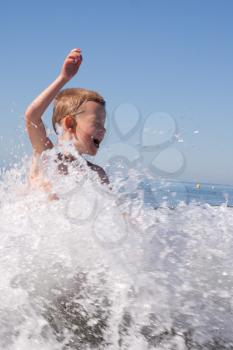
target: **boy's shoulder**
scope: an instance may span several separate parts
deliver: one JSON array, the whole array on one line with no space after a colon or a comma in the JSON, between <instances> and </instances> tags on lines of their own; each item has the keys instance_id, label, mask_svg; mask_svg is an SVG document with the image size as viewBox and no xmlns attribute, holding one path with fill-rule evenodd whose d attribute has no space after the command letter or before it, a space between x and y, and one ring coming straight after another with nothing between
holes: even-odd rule
<instances>
[{"instance_id":1,"label":"boy's shoulder","mask_svg":"<svg viewBox=\"0 0 233 350\"><path fill-rule=\"evenodd\" d=\"M108 184L110 183L107 175L104 169L101 167L88 161L87 162L88 166L93 170L97 172L100 178L102 183Z\"/></svg>"}]
</instances>

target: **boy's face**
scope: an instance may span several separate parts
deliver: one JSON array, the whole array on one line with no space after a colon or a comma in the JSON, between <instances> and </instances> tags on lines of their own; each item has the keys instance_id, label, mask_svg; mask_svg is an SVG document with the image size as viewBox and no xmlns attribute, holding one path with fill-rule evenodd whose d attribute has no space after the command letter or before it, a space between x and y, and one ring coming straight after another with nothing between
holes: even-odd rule
<instances>
[{"instance_id":1,"label":"boy's face","mask_svg":"<svg viewBox=\"0 0 233 350\"><path fill-rule=\"evenodd\" d=\"M99 103L92 101L86 101L80 108L80 110L76 118L77 123L76 128L75 139L76 139L75 143L79 153L83 153L88 154L93 156L97 153L99 146L103 139L105 134L106 130L104 126L106 117L105 107Z\"/></svg>"}]
</instances>

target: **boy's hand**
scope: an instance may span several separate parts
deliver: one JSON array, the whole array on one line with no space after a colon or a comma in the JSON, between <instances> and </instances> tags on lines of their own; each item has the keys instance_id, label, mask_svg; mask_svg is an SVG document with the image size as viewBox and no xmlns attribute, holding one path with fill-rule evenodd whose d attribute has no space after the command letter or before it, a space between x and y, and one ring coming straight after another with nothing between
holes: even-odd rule
<instances>
[{"instance_id":1,"label":"boy's hand","mask_svg":"<svg viewBox=\"0 0 233 350\"><path fill-rule=\"evenodd\" d=\"M71 50L71 51L66 58L63 64L60 75L68 81L69 80L76 74L81 64L82 60L81 49L77 49L79 48Z\"/></svg>"}]
</instances>

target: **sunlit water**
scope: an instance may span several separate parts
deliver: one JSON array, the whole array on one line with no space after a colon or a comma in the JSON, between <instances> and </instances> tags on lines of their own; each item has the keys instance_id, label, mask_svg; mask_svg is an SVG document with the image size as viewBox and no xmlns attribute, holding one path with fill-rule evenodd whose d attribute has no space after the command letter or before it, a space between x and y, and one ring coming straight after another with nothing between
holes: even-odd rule
<instances>
[{"instance_id":1,"label":"sunlit water","mask_svg":"<svg viewBox=\"0 0 233 350\"><path fill-rule=\"evenodd\" d=\"M233 211L224 204L218 207L213 207L207 204L200 205L178 201L174 210L167 208L165 197L163 206L156 210L145 201L144 189L138 185L138 177L132 172L126 181L115 175L111 190L101 185L93 172L85 168L78 174L72 167L68 176L54 176L53 165L47 175L51 182L59 200L47 201L47 194L39 190L29 190L26 179L27 163L2 173L0 187L0 349L11 350L106 349L233 349Z\"/></svg>"}]
</instances>

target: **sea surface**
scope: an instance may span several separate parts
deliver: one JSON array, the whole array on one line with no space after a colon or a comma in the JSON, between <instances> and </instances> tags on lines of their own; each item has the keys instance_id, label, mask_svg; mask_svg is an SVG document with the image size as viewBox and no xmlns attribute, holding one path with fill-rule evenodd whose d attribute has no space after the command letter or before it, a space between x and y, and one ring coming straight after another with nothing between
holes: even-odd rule
<instances>
[{"instance_id":1,"label":"sea surface","mask_svg":"<svg viewBox=\"0 0 233 350\"><path fill-rule=\"evenodd\" d=\"M164 180L159 181L154 181L154 183L150 181L149 183L145 181L142 186L145 190L145 194L144 199L146 203L154 203L155 207L158 207L164 204L171 208L174 208L181 202L188 204L194 203L198 205L204 204L208 204L212 206L216 206L225 205L229 207L233 207L233 186L226 185L205 183L183 182Z\"/></svg>"},{"instance_id":2,"label":"sea surface","mask_svg":"<svg viewBox=\"0 0 233 350\"><path fill-rule=\"evenodd\" d=\"M161 349L168 350L233 349L233 232L232 187L217 185L184 183L161 179L148 179L143 174L132 172L125 177L118 174L113 178L111 190L100 184L96 174L86 167L82 159L78 157L76 167L69 165L69 175L61 176L56 173L57 166L52 151L47 157L44 173L52 191L60 199L48 201L48 193L42 189L29 188L27 178L29 163L24 163L2 172L0 178L0 350L84 350L99 349L116 350L127 349L132 350Z\"/></svg>"}]
</instances>

